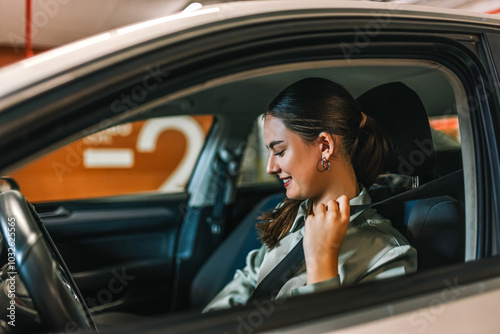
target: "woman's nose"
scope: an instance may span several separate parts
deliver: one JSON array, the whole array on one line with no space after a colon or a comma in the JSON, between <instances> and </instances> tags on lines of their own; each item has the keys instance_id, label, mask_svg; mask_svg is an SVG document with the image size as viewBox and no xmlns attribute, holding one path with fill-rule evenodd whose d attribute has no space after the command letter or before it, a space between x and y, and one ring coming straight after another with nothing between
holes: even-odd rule
<instances>
[{"instance_id":1,"label":"woman's nose","mask_svg":"<svg viewBox=\"0 0 500 334\"><path fill-rule=\"evenodd\" d=\"M279 166L276 162L276 160L273 154L270 154L270 157L269 157L266 169L266 172L271 175L279 173Z\"/></svg>"}]
</instances>

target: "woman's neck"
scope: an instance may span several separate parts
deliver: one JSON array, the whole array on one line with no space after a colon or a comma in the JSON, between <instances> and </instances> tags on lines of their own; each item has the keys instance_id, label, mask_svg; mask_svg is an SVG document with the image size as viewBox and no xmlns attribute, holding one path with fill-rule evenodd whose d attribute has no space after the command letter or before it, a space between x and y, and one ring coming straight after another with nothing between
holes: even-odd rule
<instances>
[{"instance_id":1,"label":"woman's neck","mask_svg":"<svg viewBox=\"0 0 500 334\"><path fill-rule=\"evenodd\" d=\"M346 195L350 200L359 195L360 191L360 187L352 166L350 163L341 163L338 161L332 163L332 168L325 172L325 182L326 188L322 194L316 198L312 198L312 208L315 213L317 206L321 203L326 205L331 200L337 200L341 195Z\"/></svg>"}]
</instances>

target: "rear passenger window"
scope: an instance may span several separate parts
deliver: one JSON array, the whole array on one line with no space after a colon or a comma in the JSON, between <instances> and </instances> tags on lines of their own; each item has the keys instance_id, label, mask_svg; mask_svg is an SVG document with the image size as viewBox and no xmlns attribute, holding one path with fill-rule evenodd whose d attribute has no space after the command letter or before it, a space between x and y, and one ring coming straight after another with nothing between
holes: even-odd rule
<instances>
[{"instance_id":1,"label":"rear passenger window","mask_svg":"<svg viewBox=\"0 0 500 334\"><path fill-rule=\"evenodd\" d=\"M68 200L149 192L159 192L168 193L184 191L205 140L206 135L213 122L213 116L180 116L178 117L164 117L122 124L85 137L61 148L15 171L11 175L19 184L21 190L29 200L35 202L39 201Z\"/></svg>"},{"instance_id":2,"label":"rear passenger window","mask_svg":"<svg viewBox=\"0 0 500 334\"><path fill-rule=\"evenodd\" d=\"M460 139L458 118L457 115L444 115L442 116L433 116L429 117L430 126L431 126L434 144L436 151L442 151L447 150L460 149Z\"/></svg>"},{"instance_id":3,"label":"rear passenger window","mask_svg":"<svg viewBox=\"0 0 500 334\"><path fill-rule=\"evenodd\" d=\"M430 116L429 121L431 128L432 137L437 157L436 170L437 174L442 176L462 168L462 163L461 142L460 138L458 116L455 114L444 114L446 115L434 116Z\"/></svg>"}]
</instances>

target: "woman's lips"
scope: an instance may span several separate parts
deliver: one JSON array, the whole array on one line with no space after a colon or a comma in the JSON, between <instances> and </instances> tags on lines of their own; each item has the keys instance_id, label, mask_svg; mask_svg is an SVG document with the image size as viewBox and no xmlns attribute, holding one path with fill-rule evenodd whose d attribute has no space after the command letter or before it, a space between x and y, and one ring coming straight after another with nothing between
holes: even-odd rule
<instances>
[{"instance_id":1,"label":"woman's lips","mask_svg":"<svg viewBox=\"0 0 500 334\"><path fill-rule=\"evenodd\" d=\"M287 187L288 187L292 181L292 178L285 178L284 180L283 178L284 186Z\"/></svg>"}]
</instances>

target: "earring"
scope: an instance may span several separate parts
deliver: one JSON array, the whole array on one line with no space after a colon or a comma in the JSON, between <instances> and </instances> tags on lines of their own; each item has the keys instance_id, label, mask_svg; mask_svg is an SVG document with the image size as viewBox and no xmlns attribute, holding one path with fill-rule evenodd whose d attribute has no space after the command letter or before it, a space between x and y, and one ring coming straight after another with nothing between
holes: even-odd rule
<instances>
[{"instance_id":1,"label":"earring","mask_svg":"<svg viewBox=\"0 0 500 334\"><path fill-rule=\"evenodd\" d=\"M322 158L321 162L321 166L323 169L323 171L325 171L329 170L330 166L330 161L325 158Z\"/></svg>"}]
</instances>

